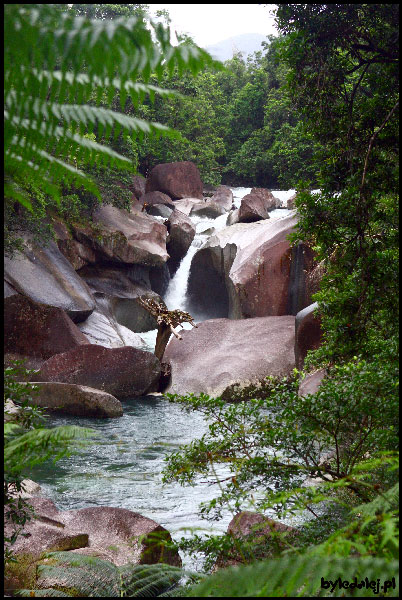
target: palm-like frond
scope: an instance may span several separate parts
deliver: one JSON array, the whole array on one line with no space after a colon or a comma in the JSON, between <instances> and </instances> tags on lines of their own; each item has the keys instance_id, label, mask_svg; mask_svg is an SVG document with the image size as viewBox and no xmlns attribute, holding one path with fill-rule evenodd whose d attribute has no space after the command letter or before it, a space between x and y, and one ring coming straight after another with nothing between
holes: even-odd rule
<instances>
[{"instance_id":1,"label":"palm-like frond","mask_svg":"<svg viewBox=\"0 0 402 600\"><path fill-rule=\"evenodd\" d=\"M110 104L118 93L122 109L128 96L136 107L147 93L153 101L155 94L170 96L175 93L147 83L154 72L160 77L165 69L172 71L177 65L179 72L188 67L195 73L209 64L217 65L206 51L196 47L171 47L168 30L151 22L149 30L140 18L134 17L110 20L90 20L57 10L52 4L18 5L6 4L5 9L5 170L8 195L29 206L22 190L18 188L18 181L28 180L41 185L46 192L57 198L61 182L74 182L99 196L97 188L84 173L72 164L71 155L85 165L102 162L120 167L131 167L130 160L104 145L83 136L97 128L99 136L108 139L112 133L116 137L122 130L140 137L146 134L177 136L176 132L160 124L142 120L99 106L101 102Z\"/></svg>"}]
</instances>

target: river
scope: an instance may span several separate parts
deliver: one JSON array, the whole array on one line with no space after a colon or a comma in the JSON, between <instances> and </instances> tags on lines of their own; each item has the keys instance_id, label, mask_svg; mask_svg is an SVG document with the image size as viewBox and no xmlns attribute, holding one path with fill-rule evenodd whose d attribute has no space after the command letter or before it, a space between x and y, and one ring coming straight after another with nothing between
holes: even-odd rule
<instances>
[{"instance_id":1,"label":"river","mask_svg":"<svg viewBox=\"0 0 402 600\"><path fill-rule=\"evenodd\" d=\"M109 506L125 508L137 512L156 521L168 529L174 539L191 536L191 530L201 534L200 529L217 533L226 531L227 526L233 515L229 508L219 522L210 523L200 518L198 512L199 503L211 499L219 492L216 485L210 486L199 479L194 487L182 487L176 483L163 485L161 473L165 464L165 457L204 433L207 427L201 414L196 411L188 414L162 396L147 396L122 401L124 414L120 419L105 419L73 418L67 416L53 416L49 418L49 426L72 424L93 428L96 432L96 438L83 448L53 464L36 467L31 477L41 485L45 495L53 500L59 509L64 510L98 506ZM215 219L200 217L194 219L197 232L192 245L171 281L164 298L169 308L185 309L185 296L191 260L196 251L209 237L204 232L212 227L216 230L225 227L227 215L223 215ZM241 199L252 188L232 188L235 204L239 207ZM140 334L147 342L149 350L153 351L157 331ZM284 202L295 190L272 192ZM270 218L280 218L289 212L285 209L276 209L270 213ZM197 564L187 556L182 556L184 566L197 569Z\"/></svg>"}]
</instances>

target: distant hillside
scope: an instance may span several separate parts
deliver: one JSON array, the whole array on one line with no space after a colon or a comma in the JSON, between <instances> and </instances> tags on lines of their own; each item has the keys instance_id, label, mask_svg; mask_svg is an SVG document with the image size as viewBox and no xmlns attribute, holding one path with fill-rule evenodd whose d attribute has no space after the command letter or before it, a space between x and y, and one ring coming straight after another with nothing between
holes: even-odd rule
<instances>
[{"instance_id":1,"label":"distant hillside","mask_svg":"<svg viewBox=\"0 0 402 600\"><path fill-rule=\"evenodd\" d=\"M233 53L242 52L244 59L247 55L262 49L261 44L262 41L266 40L266 36L256 33L251 33L249 34L242 34L235 36L229 38L213 45L207 46L206 50L216 58L223 61L233 58Z\"/></svg>"}]
</instances>

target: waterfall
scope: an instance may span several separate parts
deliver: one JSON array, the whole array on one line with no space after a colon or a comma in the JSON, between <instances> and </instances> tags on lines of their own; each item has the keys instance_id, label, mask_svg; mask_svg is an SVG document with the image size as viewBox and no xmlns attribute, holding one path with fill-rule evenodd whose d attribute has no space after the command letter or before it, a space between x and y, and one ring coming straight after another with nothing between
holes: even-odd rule
<instances>
[{"instance_id":1,"label":"waterfall","mask_svg":"<svg viewBox=\"0 0 402 600\"><path fill-rule=\"evenodd\" d=\"M192 259L199 248L208 240L210 236L226 227L228 212L215 218L196 216L190 217L196 228L196 233L193 241L186 254L182 260L176 272L170 281L168 288L164 296L164 300L168 308L171 310L177 309L186 311L186 297L188 282ZM295 190L280 191L272 191L273 195L281 200L283 208L274 210L270 212L270 218L277 218L283 216L283 211L286 206L287 199L292 196ZM233 204L239 209L243 197L250 192L252 188L238 187L240 188L231 188L233 195ZM156 338L156 330L140 334L147 344L149 350L153 352ZM185 323L181 326L185 329L191 329L190 323Z\"/></svg>"}]
</instances>

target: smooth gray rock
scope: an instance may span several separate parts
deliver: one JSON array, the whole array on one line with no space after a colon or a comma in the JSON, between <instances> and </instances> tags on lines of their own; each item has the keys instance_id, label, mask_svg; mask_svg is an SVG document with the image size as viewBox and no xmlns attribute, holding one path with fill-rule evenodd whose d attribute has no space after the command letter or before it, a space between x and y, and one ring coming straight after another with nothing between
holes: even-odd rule
<instances>
[{"instance_id":1,"label":"smooth gray rock","mask_svg":"<svg viewBox=\"0 0 402 600\"><path fill-rule=\"evenodd\" d=\"M100 390L85 386L66 383L62 383L54 382L36 382L31 384L36 388L32 396L32 402L39 407L46 408L50 412L66 414L83 417L110 418L121 417L123 414L123 409L120 401L110 394Z\"/></svg>"},{"instance_id":2,"label":"smooth gray rock","mask_svg":"<svg viewBox=\"0 0 402 600\"><path fill-rule=\"evenodd\" d=\"M167 231L165 226L152 217L135 209L128 211L108 205L102 205L94 214L94 221L97 226L73 224L72 228L75 239L95 251L98 262L137 264L149 267L162 267L169 257L166 250L166 241Z\"/></svg>"},{"instance_id":3,"label":"smooth gray rock","mask_svg":"<svg viewBox=\"0 0 402 600\"><path fill-rule=\"evenodd\" d=\"M80 322L86 319L95 308L95 301L86 283L82 280L54 242L50 242L47 246L41 247L25 236L24 241L25 245L23 254L17 253L13 259L6 257L4 261L5 274L4 276L7 283L18 292L39 303L64 309L73 322Z\"/></svg>"},{"instance_id":4,"label":"smooth gray rock","mask_svg":"<svg viewBox=\"0 0 402 600\"><path fill-rule=\"evenodd\" d=\"M297 313L295 324L295 354L296 366L298 369L302 369L308 350L312 350L316 349L321 345L323 334L321 328L321 320L314 314L319 304L315 302Z\"/></svg>"},{"instance_id":5,"label":"smooth gray rock","mask_svg":"<svg viewBox=\"0 0 402 600\"><path fill-rule=\"evenodd\" d=\"M198 329L181 330L182 340L171 338L163 357L163 362L170 362L172 370L171 384L166 391L180 394L205 393L216 398L237 383L241 388L260 381L269 375L280 376L289 375L295 366L294 353L294 330L295 316L281 316L238 320L222 319L207 320L198 324Z\"/></svg>"}]
</instances>

